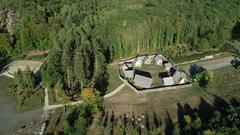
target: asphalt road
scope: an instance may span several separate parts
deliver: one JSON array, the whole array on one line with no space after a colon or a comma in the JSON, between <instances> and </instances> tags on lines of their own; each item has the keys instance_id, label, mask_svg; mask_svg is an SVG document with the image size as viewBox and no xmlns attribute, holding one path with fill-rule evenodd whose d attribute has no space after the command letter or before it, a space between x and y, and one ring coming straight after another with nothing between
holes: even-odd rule
<instances>
[{"instance_id":1,"label":"asphalt road","mask_svg":"<svg viewBox=\"0 0 240 135\"><path fill-rule=\"evenodd\" d=\"M214 59L203 60L195 62L184 64L176 65L181 68L187 72L191 74L191 71L194 70L199 70L203 69L202 70L206 69L207 70L211 70L218 69L224 67L229 66L231 65L231 61L236 57L230 56L224 56L226 57L212 58Z\"/></svg>"}]
</instances>

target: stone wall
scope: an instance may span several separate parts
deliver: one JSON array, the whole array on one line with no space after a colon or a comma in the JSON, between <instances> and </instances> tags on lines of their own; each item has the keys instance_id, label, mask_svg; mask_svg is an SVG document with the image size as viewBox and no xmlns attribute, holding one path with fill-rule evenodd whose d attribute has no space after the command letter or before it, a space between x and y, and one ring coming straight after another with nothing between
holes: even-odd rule
<instances>
[{"instance_id":1,"label":"stone wall","mask_svg":"<svg viewBox=\"0 0 240 135\"><path fill-rule=\"evenodd\" d=\"M156 88L152 88L141 90L136 89L134 86L133 86L119 74L119 76L120 80L126 85L128 86L137 93L141 94L146 93L155 92L166 91L179 89L188 88L192 87L192 84L190 83L178 85L173 86L169 86ZM117 72L119 73L119 71Z\"/></svg>"}]
</instances>

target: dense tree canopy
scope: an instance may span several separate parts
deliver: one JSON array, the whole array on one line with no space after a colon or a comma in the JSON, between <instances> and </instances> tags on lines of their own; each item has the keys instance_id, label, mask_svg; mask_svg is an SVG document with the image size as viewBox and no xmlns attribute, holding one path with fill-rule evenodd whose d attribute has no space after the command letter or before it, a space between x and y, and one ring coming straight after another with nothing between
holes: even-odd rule
<instances>
[{"instance_id":1,"label":"dense tree canopy","mask_svg":"<svg viewBox=\"0 0 240 135\"><path fill-rule=\"evenodd\" d=\"M20 90L27 89L32 89L36 87L36 81L34 73L29 69L29 66L26 70L22 71L23 70L18 70L15 74L15 83L18 89L22 89Z\"/></svg>"},{"instance_id":2,"label":"dense tree canopy","mask_svg":"<svg viewBox=\"0 0 240 135\"><path fill-rule=\"evenodd\" d=\"M184 115L185 125L181 132L181 134L189 135L191 134L202 135L216 135L235 134L239 134L240 131L239 130L240 123L239 118L240 118L239 114L240 108L238 107L229 106L224 112L215 111L213 115L208 121L204 121L198 116L191 117L188 115Z\"/></svg>"},{"instance_id":3,"label":"dense tree canopy","mask_svg":"<svg viewBox=\"0 0 240 135\"><path fill-rule=\"evenodd\" d=\"M52 49L53 53L48 60L48 67L46 67L44 78L51 74L54 79L49 80L48 84L54 84L60 80L70 88L77 86L86 87L91 81L98 80L104 82L106 76L104 72L106 68L105 63L117 59L147 52L160 52L170 57L178 57L212 49L217 49L224 45L225 40L235 39L239 37L239 20L240 4L239 0L217 0L213 1L199 0L175 0L171 1L167 0L126 0L122 1L118 0L84 0L80 1L70 0L66 1L62 0L30 0L21 0L17 1L9 0L1 0L0 8L1 14L1 32L7 32L10 28L14 31L8 36L0 34L0 49L1 55L25 53L32 50L41 50ZM99 89L103 89L101 85L98 85ZM11 15L7 14L11 11Z\"/></svg>"}]
</instances>

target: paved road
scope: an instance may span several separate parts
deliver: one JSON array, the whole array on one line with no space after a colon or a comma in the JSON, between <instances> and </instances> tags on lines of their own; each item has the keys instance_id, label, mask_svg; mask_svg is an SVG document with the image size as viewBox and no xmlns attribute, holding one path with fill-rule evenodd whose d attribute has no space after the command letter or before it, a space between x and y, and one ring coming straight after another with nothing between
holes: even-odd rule
<instances>
[{"instance_id":1,"label":"paved road","mask_svg":"<svg viewBox=\"0 0 240 135\"><path fill-rule=\"evenodd\" d=\"M212 70L217 69L231 65L231 61L236 57L230 56L227 56L223 57L216 58L205 60L189 63L185 64L181 64L177 65L179 67L183 69L189 73L191 72L189 71L193 69L191 68L196 68L196 67L208 70ZM195 65L197 66L192 66Z\"/></svg>"}]
</instances>

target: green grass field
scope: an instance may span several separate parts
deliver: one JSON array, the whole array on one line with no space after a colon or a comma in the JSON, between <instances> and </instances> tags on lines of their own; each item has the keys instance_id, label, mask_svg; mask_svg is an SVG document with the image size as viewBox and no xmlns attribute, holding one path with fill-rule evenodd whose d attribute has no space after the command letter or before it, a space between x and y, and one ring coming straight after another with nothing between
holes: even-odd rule
<instances>
[{"instance_id":1,"label":"green grass field","mask_svg":"<svg viewBox=\"0 0 240 135\"><path fill-rule=\"evenodd\" d=\"M106 111L110 113L113 112L117 118L122 117L124 113L131 117L134 114L137 117L147 112L149 114L149 118L153 120L153 113L154 111L161 120L163 125L166 124L166 118L169 117L175 125L178 121L179 114L178 113L179 109L193 110L201 108L201 110L205 110L203 115L207 115L207 114L215 104L216 99L215 96L221 98L227 102L231 101L234 97L238 102L240 99L240 70L237 70L231 66L221 68L212 71L214 75L213 79L209 85L207 89L203 89L196 83L194 83L192 88L181 89L170 91L157 92L155 93L138 94L130 88L126 86L119 92L115 95L109 98L104 100L103 105ZM145 65L142 67L136 69L143 71L150 72L153 78L154 79L159 78L158 75L159 72L165 72L164 68L160 66L149 65ZM105 128L94 125L89 132L92 133L101 132L105 134L109 133L109 128L105 126ZM121 134L121 129L116 125L113 130L114 134ZM143 128L143 134L145 134L145 130ZM131 131L127 132L131 134ZM125 129L130 130L132 129ZM204 91L207 90L207 92Z\"/></svg>"},{"instance_id":2,"label":"green grass field","mask_svg":"<svg viewBox=\"0 0 240 135\"><path fill-rule=\"evenodd\" d=\"M1 80L0 87L0 88L4 94L10 97L10 95L13 100L14 98L15 105L15 109L20 112L23 112L31 110L38 108L42 106L44 102L44 91L41 89L35 89L35 90L31 96L25 99L23 104L21 104L22 96L21 94L16 91L12 94L10 94L13 89L14 88L10 88L14 81L15 80L7 77L1 77L0 82Z\"/></svg>"},{"instance_id":3,"label":"green grass field","mask_svg":"<svg viewBox=\"0 0 240 135\"><path fill-rule=\"evenodd\" d=\"M197 84L193 84L193 88L175 90L171 91L158 92L154 93L138 94L136 93L127 86L123 88L123 90L118 93L114 96L108 99L104 100L104 105L109 111L113 110L117 114L131 113L134 112L137 114L147 111L151 112L154 111L159 112L163 115L168 111L173 117L175 119L177 108L176 103L180 103L184 105L185 103L190 104L193 108L199 106L201 99L206 100L210 105L213 101L214 97L211 96L204 92L203 88L200 88ZM214 89L208 92L214 95L221 97L227 101L233 98L240 99L239 94L240 96L240 71L235 70L233 67L229 66L230 67L225 67L220 69L214 70L214 80L213 78L214 85Z\"/></svg>"},{"instance_id":4,"label":"green grass field","mask_svg":"<svg viewBox=\"0 0 240 135\"><path fill-rule=\"evenodd\" d=\"M44 91L41 89L36 89L36 90L31 96L24 100L24 102L21 106L21 101L22 97L20 95L16 95L14 96L16 103L16 109L20 112L22 112L35 109L43 106L44 102Z\"/></svg>"},{"instance_id":5,"label":"green grass field","mask_svg":"<svg viewBox=\"0 0 240 135\"><path fill-rule=\"evenodd\" d=\"M109 65L108 68L109 80L108 78L109 83L108 81L109 84L107 88L107 92L105 93L109 93L111 92L117 88L122 84L122 82L119 78L118 73L118 69L117 65Z\"/></svg>"},{"instance_id":6,"label":"green grass field","mask_svg":"<svg viewBox=\"0 0 240 135\"><path fill-rule=\"evenodd\" d=\"M213 94L217 96L221 97L226 100L228 101L234 98L238 100L240 100L240 71L239 69L237 70L231 66L228 66L214 71L214 77L213 81L215 88L210 91Z\"/></svg>"},{"instance_id":7,"label":"green grass field","mask_svg":"<svg viewBox=\"0 0 240 135\"><path fill-rule=\"evenodd\" d=\"M39 118L40 118L41 114L41 109L36 109L29 111L20 112L16 110L16 100L12 97L9 94L9 85L11 85L13 81L13 79L3 76L1 76L0 79L0 124L1 122L0 127L1 135L7 135L16 133L18 129L19 129L23 126L30 123L30 122ZM33 101L32 99L31 103Z\"/></svg>"}]
</instances>

